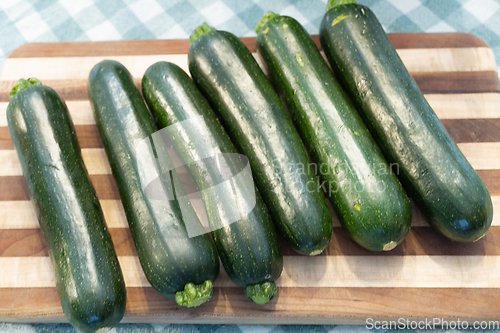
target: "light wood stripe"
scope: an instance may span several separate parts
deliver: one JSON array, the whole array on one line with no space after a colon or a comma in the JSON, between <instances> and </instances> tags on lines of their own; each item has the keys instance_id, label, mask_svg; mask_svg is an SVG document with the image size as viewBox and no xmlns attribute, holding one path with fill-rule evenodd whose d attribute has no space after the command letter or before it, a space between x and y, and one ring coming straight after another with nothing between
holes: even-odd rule
<instances>
[{"instance_id":1,"label":"light wood stripe","mask_svg":"<svg viewBox=\"0 0 500 333\"><path fill-rule=\"evenodd\" d=\"M476 118L481 119L496 118L500 118L500 93L471 93L469 94L424 94L425 97L437 115L441 119L467 119ZM86 99L79 101L67 101L66 103L74 124L77 125L94 125L95 121L92 112L89 101ZM8 102L0 102L0 127L7 126L6 113Z\"/></svg>"},{"instance_id":2,"label":"light wood stripe","mask_svg":"<svg viewBox=\"0 0 500 333\"><path fill-rule=\"evenodd\" d=\"M135 78L141 78L149 66L159 61L167 61L175 63L188 73L187 58L187 54L171 54L169 55L154 55L132 56L100 56L78 57L31 58L7 58L4 63L2 72L0 76L0 80L5 81L16 81L22 78L35 77L44 82L44 80L62 80L66 79L77 80L87 80L90 72L94 65L103 60L115 60L123 64Z\"/></svg>"},{"instance_id":3,"label":"light wood stripe","mask_svg":"<svg viewBox=\"0 0 500 333\"><path fill-rule=\"evenodd\" d=\"M6 288L45 287L55 287L55 279L51 263L49 257L2 257L0 260L0 267L9 267L9 269L0 270L0 288ZM137 257L131 256L123 256L118 257L123 274L125 282L128 287L151 287L143 272Z\"/></svg>"},{"instance_id":4,"label":"light wood stripe","mask_svg":"<svg viewBox=\"0 0 500 333\"><path fill-rule=\"evenodd\" d=\"M457 145L475 170L489 170L500 169L500 142L488 142L484 143L463 143Z\"/></svg>"},{"instance_id":5,"label":"light wood stripe","mask_svg":"<svg viewBox=\"0 0 500 333\"><path fill-rule=\"evenodd\" d=\"M4 62L3 70L0 76L1 81L16 81L20 78L36 77L42 81L47 80L74 79L87 79L90 71L95 64L105 59L111 59L121 62L135 78L141 78L149 66L160 60L176 63L188 73L187 54L170 54L165 55L119 56L58 57L50 58L7 58ZM452 48L430 49L401 49L397 51L408 70L412 72L446 72L469 71L496 71L496 63L491 49L484 47L477 48L462 48L458 49ZM469 61L456 62L458 56ZM258 58L257 53L253 53L255 58Z\"/></svg>"},{"instance_id":6,"label":"light wood stripe","mask_svg":"<svg viewBox=\"0 0 500 333\"><path fill-rule=\"evenodd\" d=\"M500 288L500 256L319 256L315 257L293 256L284 256L284 268L280 278L276 281L277 287L298 287L302 288L317 287L370 288L374 287L415 288ZM55 287L55 281L49 257L0 257L0 267L10 267L0 271L0 288ZM138 258L134 256L120 256L119 260L127 287L149 287L150 285L143 273ZM214 287L236 287L222 268L218 278L214 283Z\"/></svg>"},{"instance_id":7,"label":"light wood stripe","mask_svg":"<svg viewBox=\"0 0 500 333\"><path fill-rule=\"evenodd\" d=\"M104 149L100 148L94 148L90 149L81 149L82 157L89 173L93 175L98 175L111 174L111 169ZM20 176L23 174L16 150L0 150L0 161L2 161L2 165L0 167L0 176Z\"/></svg>"},{"instance_id":8,"label":"light wood stripe","mask_svg":"<svg viewBox=\"0 0 500 333\"><path fill-rule=\"evenodd\" d=\"M280 278L276 282L278 287L385 287L408 288L500 288L500 257L496 256L412 256L396 257L374 256L304 257L284 257L284 269ZM453 274L448 270L453 267Z\"/></svg>"},{"instance_id":9,"label":"light wood stripe","mask_svg":"<svg viewBox=\"0 0 500 333\"><path fill-rule=\"evenodd\" d=\"M500 142L476 142L472 143L459 143L458 146L475 170L495 170L500 169ZM111 174L110 166L105 152L103 148L87 148L81 150L83 159L90 175L102 175ZM22 176L22 169L15 150L0 150L0 161L2 161L0 168L0 176Z\"/></svg>"},{"instance_id":10,"label":"light wood stripe","mask_svg":"<svg viewBox=\"0 0 500 333\"><path fill-rule=\"evenodd\" d=\"M492 118L500 118L500 93L472 93L470 94L426 94L424 95L436 114L441 119L464 119L479 118L483 119Z\"/></svg>"},{"instance_id":11,"label":"light wood stripe","mask_svg":"<svg viewBox=\"0 0 500 333\"><path fill-rule=\"evenodd\" d=\"M500 256L500 227L493 226L489 229L485 236L475 243L456 243L448 240L431 228L427 227L412 227L402 243L392 250L387 252L376 252L370 251L360 246L353 241L341 227L334 227L331 241L321 256L389 256L393 257L412 256L494 256ZM0 229L0 257L24 257L49 256L41 229ZM109 230L117 256L137 256L136 250L131 232L126 228L110 228ZM281 247L284 256L301 256L287 244L281 238Z\"/></svg>"},{"instance_id":12,"label":"light wood stripe","mask_svg":"<svg viewBox=\"0 0 500 333\"><path fill-rule=\"evenodd\" d=\"M496 61L492 50L488 47L482 47L478 48L452 48L430 49L401 49L397 50L400 57L407 68L409 72L452 72L475 71L496 71ZM461 58L464 61L456 61Z\"/></svg>"},{"instance_id":13,"label":"light wood stripe","mask_svg":"<svg viewBox=\"0 0 500 333\"><path fill-rule=\"evenodd\" d=\"M0 229L27 229L40 228L31 201L21 200L19 201L0 201ZM123 207L120 200L99 200L109 228L128 228L128 225ZM412 202L412 227L427 227L429 226L419 209ZM500 212L500 196L491 196L494 212ZM493 214L492 226L500 226L500 214ZM340 222L333 212L332 219L333 227L340 227ZM191 203L196 207L203 207L202 201L197 199L192 199L192 201L200 201Z\"/></svg>"}]
</instances>

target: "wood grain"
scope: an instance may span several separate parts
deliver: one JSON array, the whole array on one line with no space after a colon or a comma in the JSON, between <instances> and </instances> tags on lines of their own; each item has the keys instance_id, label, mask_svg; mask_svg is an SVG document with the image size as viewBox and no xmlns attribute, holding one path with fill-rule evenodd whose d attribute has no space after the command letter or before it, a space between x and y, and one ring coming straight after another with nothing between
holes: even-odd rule
<instances>
[{"instance_id":1,"label":"wood grain","mask_svg":"<svg viewBox=\"0 0 500 333\"><path fill-rule=\"evenodd\" d=\"M332 288L390 287L405 288L500 288L500 281L497 277L500 269L500 256L476 255L465 255L447 256L437 255L379 256L371 255L367 256L359 255L332 256L328 255L310 257L297 255L283 257L284 265L280 278L276 282L277 287L309 288L313 287ZM0 271L0 288L21 288L32 287L41 288L55 287L55 278L49 256L9 257L0 257L0 265L10 269ZM146 287L150 286L141 268L137 256L129 256L123 255L118 257L123 274L126 286L131 287ZM222 268L217 279L213 284L217 287L239 287L231 281Z\"/></svg>"},{"instance_id":2,"label":"wood grain","mask_svg":"<svg viewBox=\"0 0 500 333\"><path fill-rule=\"evenodd\" d=\"M500 118L495 118L493 119L442 119L441 121L452 138L457 143L467 143L490 142L500 142Z\"/></svg>"},{"instance_id":3,"label":"wood grain","mask_svg":"<svg viewBox=\"0 0 500 333\"><path fill-rule=\"evenodd\" d=\"M424 95L436 114L441 119L494 119L498 119L498 105L500 105L500 94L496 93L491 93L483 92L481 93L469 93L447 94L434 94L432 93Z\"/></svg>"},{"instance_id":4,"label":"wood grain","mask_svg":"<svg viewBox=\"0 0 500 333\"><path fill-rule=\"evenodd\" d=\"M478 71L496 71L496 63L494 55L492 51L489 47L485 47L479 48L475 47L473 48L447 48L425 49L399 49L398 54L408 70L412 73L422 73L426 72L433 73L459 72ZM458 62L453 59L463 59L463 61Z\"/></svg>"},{"instance_id":5,"label":"wood grain","mask_svg":"<svg viewBox=\"0 0 500 333\"><path fill-rule=\"evenodd\" d=\"M500 195L500 172L499 168L494 170L476 170L476 171L481 178L485 184L491 196L496 196Z\"/></svg>"},{"instance_id":6,"label":"wood grain","mask_svg":"<svg viewBox=\"0 0 500 333\"><path fill-rule=\"evenodd\" d=\"M3 230L14 229L38 229L39 225L31 201L0 201L0 225ZM122 204L120 200L100 200L100 204L109 228L128 228L125 213ZM418 208L414 205L413 201L410 201L412 208L412 228L429 226L422 215ZM500 211L500 196L492 196L493 210ZM500 226L500 214L494 214L492 222L492 226ZM340 227L340 223L332 209L332 223L335 228ZM387 253L398 252L395 250Z\"/></svg>"},{"instance_id":7,"label":"wood grain","mask_svg":"<svg viewBox=\"0 0 500 333\"><path fill-rule=\"evenodd\" d=\"M487 142L500 142L500 118L486 119L480 118L478 119L442 119L441 121L453 139L457 143L467 143L472 142L476 143ZM98 133L96 125L76 125L75 127L78 140L82 149L92 149L103 148L102 142ZM7 127L0 127L0 151L5 150L14 150L14 146L10 137Z\"/></svg>"},{"instance_id":8,"label":"wood grain","mask_svg":"<svg viewBox=\"0 0 500 333\"><path fill-rule=\"evenodd\" d=\"M476 169L481 170L492 170L497 169L500 164L500 154L492 154L492 152L500 151L500 142L466 142L458 143L459 148L472 166ZM102 175L111 174L111 170L104 148L82 148L81 152L83 160L90 175ZM0 176L22 176L22 169L15 150L0 150L0 160L4 161L3 167L0 170ZM177 173L182 173L182 170L177 170Z\"/></svg>"},{"instance_id":9,"label":"wood grain","mask_svg":"<svg viewBox=\"0 0 500 333\"><path fill-rule=\"evenodd\" d=\"M34 43L26 44L19 47L8 56L11 58L52 57L72 57L92 55L97 56L122 55L154 55L177 54L187 53L189 49L189 41L185 39L162 40L164 41L152 40L132 40L125 43L121 41L102 41L82 43L76 42ZM464 33L390 33L387 35L396 49L415 49L428 48L432 49L441 48L450 48L489 47L486 43L475 35ZM251 52L256 52L255 38L249 37L242 37L241 39ZM318 35L314 35L313 38L317 46L321 48Z\"/></svg>"},{"instance_id":10,"label":"wood grain","mask_svg":"<svg viewBox=\"0 0 500 333\"><path fill-rule=\"evenodd\" d=\"M0 267L9 267L0 271L0 320L22 322L66 322L57 295L47 251L8 132L5 113L8 103L8 91L19 77L36 76L59 93L66 101L73 120L83 155L98 196L126 278L127 292L127 309L123 322L229 323L298 323L303 324L364 323L367 317L383 319L440 317L465 320L496 319L500 310L500 305L496 299L500 296L500 214L494 214L492 226L484 238L472 244L454 243L437 234L427 223L418 209L413 206L412 229L402 244L389 253L368 252L349 239L332 211L334 230L331 243L322 255L312 258L299 256L282 241L286 269L278 281L279 297L265 306L257 306L246 299L241 288L236 287L223 271L218 279L212 300L196 309L181 308L174 302L163 297L150 287L141 270L118 192L103 151L86 92L86 78L91 67L100 59L111 58L121 60L131 71L139 88L142 72L156 60L174 61L186 69L186 54L190 44L185 40L160 40L153 41L86 42L27 44L14 51L5 62L0 79ZM495 213L500 209L500 86L492 53L487 44L473 35L460 33L418 34L389 34L390 39L443 124L482 178L491 194ZM255 53L255 38L242 38L251 51ZM200 215L203 208L200 199L192 201ZM182 172L181 177L186 183L190 175ZM318 36L312 37L319 46Z\"/></svg>"},{"instance_id":11,"label":"wood grain","mask_svg":"<svg viewBox=\"0 0 500 333\"><path fill-rule=\"evenodd\" d=\"M467 94L428 94L424 95L431 106L440 119L454 119L458 120L469 119L498 119L498 105L500 105L500 94L496 93L469 93ZM96 125L89 102L85 93L82 97L82 100L76 100L66 101L67 106L72 118L73 122L77 127L77 133L79 130L78 126L83 125ZM9 102L0 102L0 130L6 130L7 123L6 116L6 109ZM55 87L51 83L62 86L64 82L58 81L48 82L48 86ZM7 132L5 138L10 141L10 137ZM81 81L81 85L84 86L85 82ZM1 84L5 81L0 81Z\"/></svg>"},{"instance_id":12,"label":"wood grain","mask_svg":"<svg viewBox=\"0 0 500 333\"><path fill-rule=\"evenodd\" d=\"M500 92L500 88L498 82L498 75L496 71L479 72L449 72L444 74L430 73L412 73L412 75L423 94L427 94L431 93L436 94L452 94L475 93L479 93Z\"/></svg>"},{"instance_id":13,"label":"wood grain","mask_svg":"<svg viewBox=\"0 0 500 333\"><path fill-rule=\"evenodd\" d=\"M384 252L375 252L367 250L352 241L340 226L334 226L331 243L320 256L442 256L500 256L500 226L494 225L483 238L476 242L463 244L450 241L437 233L428 226L413 226L404 241L392 251ZM41 230L37 228L25 229L0 229L0 257L47 257L48 253ZM109 228L110 233L118 256L137 256L132 237L128 228ZM282 254L290 257L300 256L281 239Z\"/></svg>"},{"instance_id":14,"label":"wood grain","mask_svg":"<svg viewBox=\"0 0 500 333\"><path fill-rule=\"evenodd\" d=\"M75 128L80 147L81 149L103 148L102 142L99 135L96 125L76 125ZM0 127L0 150L14 150L15 148L12 141L7 127Z\"/></svg>"},{"instance_id":15,"label":"wood grain","mask_svg":"<svg viewBox=\"0 0 500 333\"><path fill-rule=\"evenodd\" d=\"M265 306L260 306L247 301L241 288L215 288L211 301L195 309L180 308L175 302L164 298L152 288L136 287L127 289L127 300L126 315L122 322L149 323L208 323L253 324L261 322L277 324L330 324L334 322L340 324L364 324L367 318L394 320L401 318L419 319L436 317L436 307L444 309L440 314L442 318L450 320L459 318L472 324L474 320L498 320L497 300L500 295L500 290L495 288L462 288L458 289L450 288L305 288L280 288L278 297ZM20 290L16 288L1 288L0 293L0 313L4 314L0 320L23 322L32 318L37 322L67 322L62 312L55 288L28 288ZM22 301L27 298L39 300L40 306L36 306ZM397 306L387 306L387 304L397 304ZM313 297L316 302L310 302Z\"/></svg>"},{"instance_id":16,"label":"wood grain","mask_svg":"<svg viewBox=\"0 0 500 333\"><path fill-rule=\"evenodd\" d=\"M0 191L0 201L6 201L29 200L29 194L27 186L23 176L5 176L0 178L0 189L10 189L7 191ZM93 175L90 177L97 193L97 196L102 200L107 200L111 199L118 200L119 198L118 190L114 178L109 174L104 175Z\"/></svg>"},{"instance_id":17,"label":"wood grain","mask_svg":"<svg viewBox=\"0 0 500 333\"><path fill-rule=\"evenodd\" d=\"M38 229L39 227L38 221L31 201L25 200L27 201L0 201L0 225L3 230L12 229ZM108 228L128 228L124 210L121 201L116 199L114 200L101 200L99 201L103 211Z\"/></svg>"}]
</instances>

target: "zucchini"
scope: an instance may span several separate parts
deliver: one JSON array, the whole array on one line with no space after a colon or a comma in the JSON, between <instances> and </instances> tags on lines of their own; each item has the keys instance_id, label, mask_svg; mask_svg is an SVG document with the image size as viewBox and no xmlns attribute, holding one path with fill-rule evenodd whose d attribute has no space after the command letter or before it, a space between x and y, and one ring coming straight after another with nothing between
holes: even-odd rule
<instances>
[{"instance_id":1,"label":"zucchini","mask_svg":"<svg viewBox=\"0 0 500 333\"><path fill-rule=\"evenodd\" d=\"M328 246L332 232L332 219L328 206L313 169L308 167L309 159L307 152L298 134L279 97L252 55L240 39L228 32L216 30L205 24L193 31L188 57L189 70L194 81L213 108L239 152L248 157L256 184L264 200L279 231L285 240L296 252L306 255L318 255Z\"/></svg>"},{"instance_id":2,"label":"zucchini","mask_svg":"<svg viewBox=\"0 0 500 333\"><path fill-rule=\"evenodd\" d=\"M332 67L359 111L362 118L389 162L399 167L399 177L404 187L433 227L452 241L467 242L474 241L482 237L488 229L492 220L492 204L490 196L483 182L453 141L422 94L417 85L402 62L376 17L370 9L354 3L335 6L335 2L328 3L331 8L323 18L320 29L320 41Z\"/></svg>"},{"instance_id":3,"label":"zucchini","mask_svg":"<svg viewBox=\"0 0 500 333\"><path fill-rule=\"evenodd\" d=\"M382 154L347 96L333 75L309 34L295 19L285 16L279 16L269 12L264 15L257 25L257 48L279 93L290 111L295 125L310 154L312 161L322 167L319 173L331 203L343 227L354 241L368 249L374 251L391 250L404 239L411 226L411 208L408 198L399 181Z\"/></svg>"},{"instance_id":4,"label":"zucchini","mask_svg":"<svg viewBox=\"0 0 500 333\"><path fill-rule=\"evenodd\" d=\"M20 161L29 192L46 244L55 275L56 287L63 311L70 324L82 332L104 331L118 324L124 314L126 298L126 291L123 277L110 234L106 225L99 201L82 158L73 123L66 105L52 88L42 85L37 79L21 79L11 93L11 99L7 108L7 118L9 131Z\"/></svg>"},{"instance_id":5,"label":"zucchini","mask_svg":"<svg viewBox=\"0 0 500 333\"><path fill-rule=\"evenodd\" d=\"M181 158L185 161L197 161L197 163L186 163L201 193L211 228L214 241L223 265L231 280L243 287L248 298L256 303L264 304L275 297L277 289L274 282L281 274L283 263L281 248L276 231L266 207L256 188L255 191L255 208L248 213L240 212L241 219L221 229L215 222L219 221L221 200L231 202L226 199L226 193L222 193L223 197L215 197L211 191L202 191L223 182L226 177L214 164L214 158L199 159L200 156L207 156L207 151L217 155L218 163L227 167L235 177L231 180L235 187L241 183L236 180L244 166L227 134L193 82L185 72L175 64L159 61L148 68L142 80L142 89L144 97L154 118L161 128L168 127L171 142ZM189 120L190 126L171 126ZM251 192L243 185L238 193ZM198 140L202 132L203 140ZM253 182L249 185L254 188Z\"/></svg>"},{"instance_id":6,"label":"zucchini","mask_svg":"<svg viewBox=\"0 0 500 333\"><path fill-rule=\"evenodd\" d=\"M96 122L120 195L140 262L145 275L152 286L167 298L176 300L179 305L191 307L197 306L210 299L213 292L212 282L217 278L219 271L219 261L215 247L208 234L204 234L194 237L189 237L187 225L202 226L191 207L182 211L178 199L184 192L175 170L163 173L156 161L156 156L161 156L166 163L171 163L160 145L152 147L145 144L157 130L156 126L128 70L121 64L115 61L105 60L94 66L89 75L87 91ZM156 193L148 193L149 184L145 184L147 176L149 180L157 179Z\"/></svg>"}]
</instances>

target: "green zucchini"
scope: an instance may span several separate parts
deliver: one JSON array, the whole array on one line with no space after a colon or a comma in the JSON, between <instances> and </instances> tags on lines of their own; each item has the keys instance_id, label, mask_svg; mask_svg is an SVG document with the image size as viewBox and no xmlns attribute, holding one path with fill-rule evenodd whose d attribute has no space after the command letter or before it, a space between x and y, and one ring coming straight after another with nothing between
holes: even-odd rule
<instances>
[{"instance_id":1,"label":"green zucchini","mask_svg":"<svg viewBox=\"0 0 500 333\"><path fill-rule=\"evenodd\" d=\"M124 314L126 298L126 291L123 276L101 208L99 201L83 161L72 120L65 104L54 90L35 79L21 79L11 92L11 99L7 109L8 128L19 158L32 202L45 240L54 271L57 291L65 315L71 325L83 332L104 331L118 324Z\"/></svg>"},{"instance_id":2,"label":"green zucchini","mask_svg":"<svg viewBox=\"0 0 500 333\"><path fill-rule=\"evenodd\" d=\"M481 238L489 228L492 220L492 204L490 196L483 182L453 141L422 94L417 85L405 67L376 17L369 8L353 3L336 6L334 1L328 6L332 8L324 16L320 29L320 40L326 55L332 67L356 106L371 133L389 162L398 166L400 180L411 198L412 197L431 225L438 231L453 241L468 242Z\"/></svg>"},{"instance_id":3,"label":"green zucchini","mask_svg":"<svg viewBox=\"0 0 500 333\"><path fill-rule=\"evenodd\" d=\"M188 53L188 65L193 80L212 106L239 152L248 157L256 184L264 200L279 231L285 240L296 252L306 255L317 255L325 249L331 239L332 229L332 219L328 206L313 169L309 167L309 156L298 134L279 97L252 55L240 39L228 32L215 30L204 24L194 31L191 39L192 43Z\"/></svg>"},{"instance_id":4,"label":"green zucchini","mask_svg":"<svg viewBox=\"0 0 500 333\"><path fill-rule=\"evenodd\" d=\"M193 82L185 72L175 64L164 62L159 62L149 67L142 80L142 89L144 97L154 118L161 128L169 127L171 142L181 158L185 161L197 161L197 163L186 163L200 190L207 189L224 181L224 174L213 165L214 158L199 158L207 155L207 151L217 155L219 164L227 166L233 175L240 173L244 166L227 134ZM200 191L212 229L212 235L225 270L233 281L244 288L248 299L263 305L276 296L275 280L280 276L283 264L281 249L277 235L266 207L256 188L255 191L255 207L248 215L244 212L240 212L241 219L220 229L214 221L219 221L219 211L220 203L225 197L216 197L209 191ZM192 126L171 126L188 120ZM235 186L239 184L234 176L231 180ZM198 140L201 134L204 140Z\"/></svg>"},{"instance_id":5,"label":"green zucchini","mask_svg":"<svg viewBox=\"0 0 500 333\"><path fill-rule=\"evenodd\" d=\"M343 227L352 239L367 249L376 251L391 250L404 239L411 226L411 208L408 198L399 181L382 154L347 96L329 68L309 34L295 19L285 16L279 16L269 12L263 16L256 29L261 27L256 40L258 52L262 58L277 89L291 113L293 121L307 148L314 163L322 167L319 173L320 178Z\"/></svg>"},{"instance_id":6,"label":"green zucchini","mask_svg":"<svg viewBox=\"0 0 500 333\"><path fill-rule=\"evenodd\" d=\"M177 174L174 170L163 173L155 158L160 155L166 163L171 163L161 146L149 147L145 144L157 130L156 126L128 70L116 61L105 60L95 65L89 75L87 91L96 122L120 195L140 262L145 275L152 286L167 298L176 300L178 304L190 307L197 306L210 299L213 292L212 283L217 277L219 272L219 261L215 247L208 234L204 234L194 237L189 237L187 224L202 226L193 210L181 210L178 198L183 196L183 189ZM144 176L157 178L157 193L148 193Z\"/></svg>"}]
</instances>

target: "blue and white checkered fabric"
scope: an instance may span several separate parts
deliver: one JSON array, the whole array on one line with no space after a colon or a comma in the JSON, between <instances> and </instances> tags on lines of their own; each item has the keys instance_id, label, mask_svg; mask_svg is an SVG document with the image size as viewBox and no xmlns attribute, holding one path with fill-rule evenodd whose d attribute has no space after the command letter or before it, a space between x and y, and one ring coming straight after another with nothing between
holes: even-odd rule
<instances>
[{"instance_id":1,"label":"blue and white checkered fabric","mask_svg":"<svg viewBox=\"0 0 500 333\"><path fill-rule=\"evenodd\" d=\"M7 55L20 45L31 42L144 39L160 39L187 38L193 29L204 21L219 29L230 31L239 36L255 36L254 27L264 12L271 10L282 15L292 16L302 23L311 34L317 34L320 22L325 12L326 0L217 0L11 0L0 0L0 66ZM500 0L357 0L362 4L369 6L375 13L387 32L452 32L456 31L472 33L486 41L494 51L498 64L500 64ZM145 325L121 324L111 332L248 332L276 333L281 332L374 332L361 326L295 326L273 325L269 326L223 325ZM0 332L75 332L68 324L50 325L0 323Z\"/></svg>"},{"instance_id":2,"label":"blue and white checkered fabric","mask_svg":"<svg viewBox=\"0 0 500 333\"><path fill-rule=\"evenodd\" d=\"M302 23L311 34L318 33L319 24L325 12L325 0L277 0L273 1L257 0L66 0L0 0L0 62L18 46L29 42L102 40L187 38L193 29L204 21L219 29L230 31L239 36L255 36L254 27L264 12L271 10L279 14L292 16ZM359 0L359 3L369 6L375 13L387 32L451 32L456 31L472 33L485 40L493 50L498 63L500 63L500 0Z\"/></svg>"}]
</instances>

